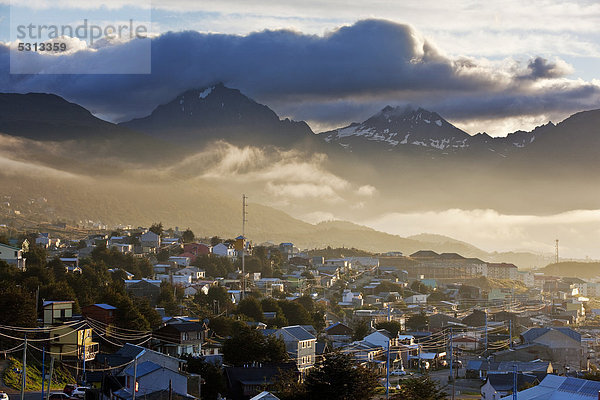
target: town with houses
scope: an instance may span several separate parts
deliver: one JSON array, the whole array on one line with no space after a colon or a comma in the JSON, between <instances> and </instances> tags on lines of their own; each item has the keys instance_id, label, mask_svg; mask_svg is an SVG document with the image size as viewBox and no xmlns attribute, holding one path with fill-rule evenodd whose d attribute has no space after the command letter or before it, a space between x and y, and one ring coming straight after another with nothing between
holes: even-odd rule
<instances>
[{"instance_id":1,"label":"town with houses","mask_svg":"<svg viewBox=\"0 0 600 400\"><path fill-rule=\"evenodd\" d=\"M440 391L437 398L524 399L597 399L600 388L600 306L594 307L600 297L600 281L550 275L534 270L521 270L515 264L491 262L454 253L439 253L425 249L407 255L396 249L376 255L355 249L300 249L292 243L254 243L242 235L232 239L198 238L189 230L164 229L160 223L148 228L123 227L81 236L81 232L38 232L21 235L4 234L0 246L1 283L8 286L9 278L17 281L21 296L29 287L32 307L13 305L5 292L1 301L0 350L4 360L2 389L11 399L26 398L31 390L52 400L73 398L129 400L142 399L278 399L295 398L282 382L292 377L290 385L314 385L314 373L333 355L360 367L375 382L367 391L374 398L413 398L399 396L406 381L423 377ZM78 292L78 283L92 279L102 297ZM14 314L31 313L20 326ZM122 289L111 301L111 285ZM70 378L58 377L58 370L70 372ZM306 392L306 398L323 398Z\"/></svg>"}]
</instances>

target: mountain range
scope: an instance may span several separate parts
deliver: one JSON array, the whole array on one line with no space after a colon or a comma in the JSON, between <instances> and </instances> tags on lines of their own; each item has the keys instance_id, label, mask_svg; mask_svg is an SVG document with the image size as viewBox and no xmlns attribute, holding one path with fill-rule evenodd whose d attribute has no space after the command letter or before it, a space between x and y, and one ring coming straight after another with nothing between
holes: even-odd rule
<instances>
[{"instance_id":1,"label":"mountain range","mask_svg":"<svg viewBox=\"0 0 600 400\"><path fill-rule=\"evenodd\" d=\"M4 196L21 199L23 204L40 197L48 197L53 218L148 224L160 219L166 224L188 226L201 233L236 234L238 222L237 197L243 189L257 201L277 208L260 206L260 225L253 233L261 240L293 240L307 248L326 244L351 246L376 251L393 250L410 251L427 242L435 251L457 249L469 256L494 257L464 244L406 239L353 225L311 225L285 214L305 215L315 211L340 215L350 219L360 214L364 218L387 212L485 208L514 213L543 213L595 207L600 190L590 183L600 171L596 155L599 144L600 110L580 112L559 123L548 123L529 132L518 131L499 138L480 133L472 136L450 123L437 113L420 108L387 106L363 122L316 134L305 122L281 118L271 109L220 83L209 87L189 90L159 106L148 116L117 124L99 119L84 108L53 94L0 94L0 163L9 167L0 171ZM227 153L231 148L215 146L215 141L257 150ZM287 159L313 172L285 170ZM36 219L43 219L45 210L37 210ZM540 265L536 260L529 255L528 265ZM320 194L330 195L334 194L322 201ZM294 172L306 180L300 182Z\"/></svg>"}]
</instances>

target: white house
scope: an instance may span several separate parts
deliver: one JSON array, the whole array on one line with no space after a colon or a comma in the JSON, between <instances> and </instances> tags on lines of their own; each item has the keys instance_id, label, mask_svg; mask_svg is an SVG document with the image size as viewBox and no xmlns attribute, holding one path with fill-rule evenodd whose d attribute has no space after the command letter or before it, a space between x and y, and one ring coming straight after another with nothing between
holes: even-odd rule
<instances>
[{"instance_id":1,"label":"white house","mask_svg":"<svg viewBox=\"0 0 600 400\"><path fill-rule=\"evenodd\" d=\"M124 254L128 254L133 252L133 245L131 244L125 244L115 243L110 246L110 247L115 249L120 252Z\"/></svg>"},{"instance_id":2,"label":"white house","mask_svg":"<svg viewBox=\"0 0 600 400\"><path fill-rule=\"evenodd\" d=\"M180 266L187 267L189 267L191 261L189 257L184 257L173 256L169 257L169 262L173 262Z\"/></svg>"},{"instance_id":3,"label":"white house","mask_svg":"<svg viewBox=\"0 0 600 400\"><path fill-rule=\"evenodd\" d=\"M19 269L23 271L26 269L26 260L27 259L23 258L23 253L22 249L15 247L3 244L0 243L0 259L10 265L15 265Z\"/></svg>"},{"instance_id":4,"label":"white house","mask_svg":"<svg viewBox=\"0 0 600 400\"><path fill-rule=\"evenodd\" d=\"M114 393L118 398L129 399L135 387L136 395L140 398L144 398L144 396L170 388L173 392L182 396L187 397L187 377L177 371L169 369L151 361L145 361L136 366L131 363L122 373L125 378L125 388L119 391Z\"/></svg>"},{"instance_id":5,"label":"white house","mask_svg":"<svg viewBox=\"0 0 600 400\"><path fill-rule=\"evenodd\" d=\"M357 306L359 307L363 305L363 297L361 293L355 293L348 289L345 289L343 293L342 294L342 301L338 303L339 305L344 306Z\"/></svg>"},{"instance_id":6,"label":"white house","mask_svg":"<svg viewBox=\"0 0 600 400\"><path fill-rule=\"evenodd\" d=\"M174 284L191 284L192 281L190 276L186 275L166 274L156 274L156 278L161 281L164 282L170 282Z\"/></svg>"},{"instance_id":7,"label":"white house","mask_svg":"<svg viewBox=\"0 0 600 400\"><path fill-rule=\"evenodd\" d=\"M60 240L59 238L51 239L48 233L40 233L38 237L36 238L35 243L37 245L41 247L47 248L52 247L58 247L60 244Z\"/></svg>"},{"instance_id":8,"label":"white house","mask_svg":"<svg viewBox=\"0 0 600 400\"><path fill-rule=\"evenodd\" d=\"M196 267L187 267L180 270L175 273L177 275L181 275L188 276L190 277L192 282L194 282L205 278L205 271Z\"/></svg>"},{"instance_id":9,"label":"white house","mask_svg":"<svg viewBox=\"0 0 600 400\"><path fill-rule=\"evenodd\" d=\"M382 347L387 350L388 342L392 346L398 346L398 338L390 333L390 332L384 329L380 329L364 337L363 341Z\"/></svg>"},{"instance_id":10,"label":"white house","mask_svg":"<svg viewBox=\"0 0 600 400\"><path fill-rule=\"evenodd\" d=\"M225 257L234 258L236 253L234 248L232 245L228 245L223 243L220 243L213 247L212 253L217 255L220 256Z\"/></svg>"},{"instance_id":11,"label":"white house","mask_svg":"<svg viewBox=\"0 0 600 400\"><path fill-rule=\"evenodd\" d=\"M405 304L423 304L427 303L428 294L415 294L404 299Z\"/></svg>"},{"instance_id":12,"label":"white house","mask_svg":"<svg viewBox=\"0 0 600 400\"><path fill-rule=\"evenodd\" d=\"M145 248L153 248L155 249L160 247L161 241L160 235L158 235L152 231L148 231L142 234L141 234L139 239L140 241L141 246Z\"/></svg>"}]
</instances>

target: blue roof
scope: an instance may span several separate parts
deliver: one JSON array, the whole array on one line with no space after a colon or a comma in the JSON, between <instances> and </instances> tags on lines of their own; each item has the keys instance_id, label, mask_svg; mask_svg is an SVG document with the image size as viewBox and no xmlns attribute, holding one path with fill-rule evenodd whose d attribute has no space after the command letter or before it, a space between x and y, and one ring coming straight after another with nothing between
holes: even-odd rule
<instances>
[{"instance_id":1,"label":"blue roof","mask_svg":"<svg viewBox=\"0 0 600 400\"><path fill-rule=\"evenodd\" d=\"M108 304L102 303L94 304L94 306L107 310L114 310L117 308Z\"/></svg>"},{"instance_id":2,"label":"blue roof","mask_svg":"<svg viewBox=\"0 0 600 400\"><path fill-rule=\"evenodd\" d=\"M576 341L581 342L581 335L577 332L569 328L563 327L555 327L551 328L546 327L542 328L531 328L522 334L523 339L525 343L529 343L549 332L552 330L555 330L560 332Z\"/></svg>"},{"instance_id":3,"label":"blue roof","mask_svg":"<svg viewBox=\"0 0 600 400\"><path fill-rule=\"evenodd\" d=\"M295 326L290 326L281 328L281 331L282 330L288 333L294 337L298 340L302 341L307 340L316 339L316 337L309 332L304 328L301 326L297 325Z\"/></svg>"},{"instance_id":4,"label":"blue roof","mask_svg":"<svg viewBox=\"0 0 600 400\"><path fill-rule=\"evenodd\" d=\"M161 366L157 364L150 361L147 361L137 365L137 378L148 374L162 368ZM134 365L132 364L124 370L124 374L133 376L134 372Z\"/></svg>"}]
</instances>

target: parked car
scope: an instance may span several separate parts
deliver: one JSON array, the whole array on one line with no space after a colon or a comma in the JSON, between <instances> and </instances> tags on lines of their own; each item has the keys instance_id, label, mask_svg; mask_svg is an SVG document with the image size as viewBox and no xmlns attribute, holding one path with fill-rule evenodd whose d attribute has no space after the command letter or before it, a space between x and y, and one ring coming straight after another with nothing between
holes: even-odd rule
<instances>
[{"instance_id":1,"label":"parked car","mask_svg":"<svg viewBox=\"0 0 600 400\"><path fill-rule=\"evenodd\" d=\"M0 400L9 400L9 395L4 392L0 392Z\"/></svg>"},{"instance_id":2,"label":"parked car","mask_svg":"<svg viewBox=\"0 0 600 400\"><path fill-rule=\"evenodd\" d=\"M403 369L396 369L398 370L394 370L390 371L390 375L397 376L402 376L406 375L406 371Z\"/></svg>"},{"instance_id":3,"label":"parked car","mask_svg":"<svg viewBox=\"0 0 600 400\"><path fill-rule=\"evenodd\" d=\"M88 388L89 390L89 387L79 386L74 389L71 395L71 396L76 397L81 399L85 397L85 393Z\"/></svg>"},{"instance_id":4,"label":"parked car","mask_svg":"<svg viewBox=\"0 0 600 400\"><path fill-rule=\"evenodd\" d=\"M62 392L54 392L56 393L51 393L49 396L49 400L77 400L79 399L70 396L66 393Z\"/></svg>"}]
</instances>

